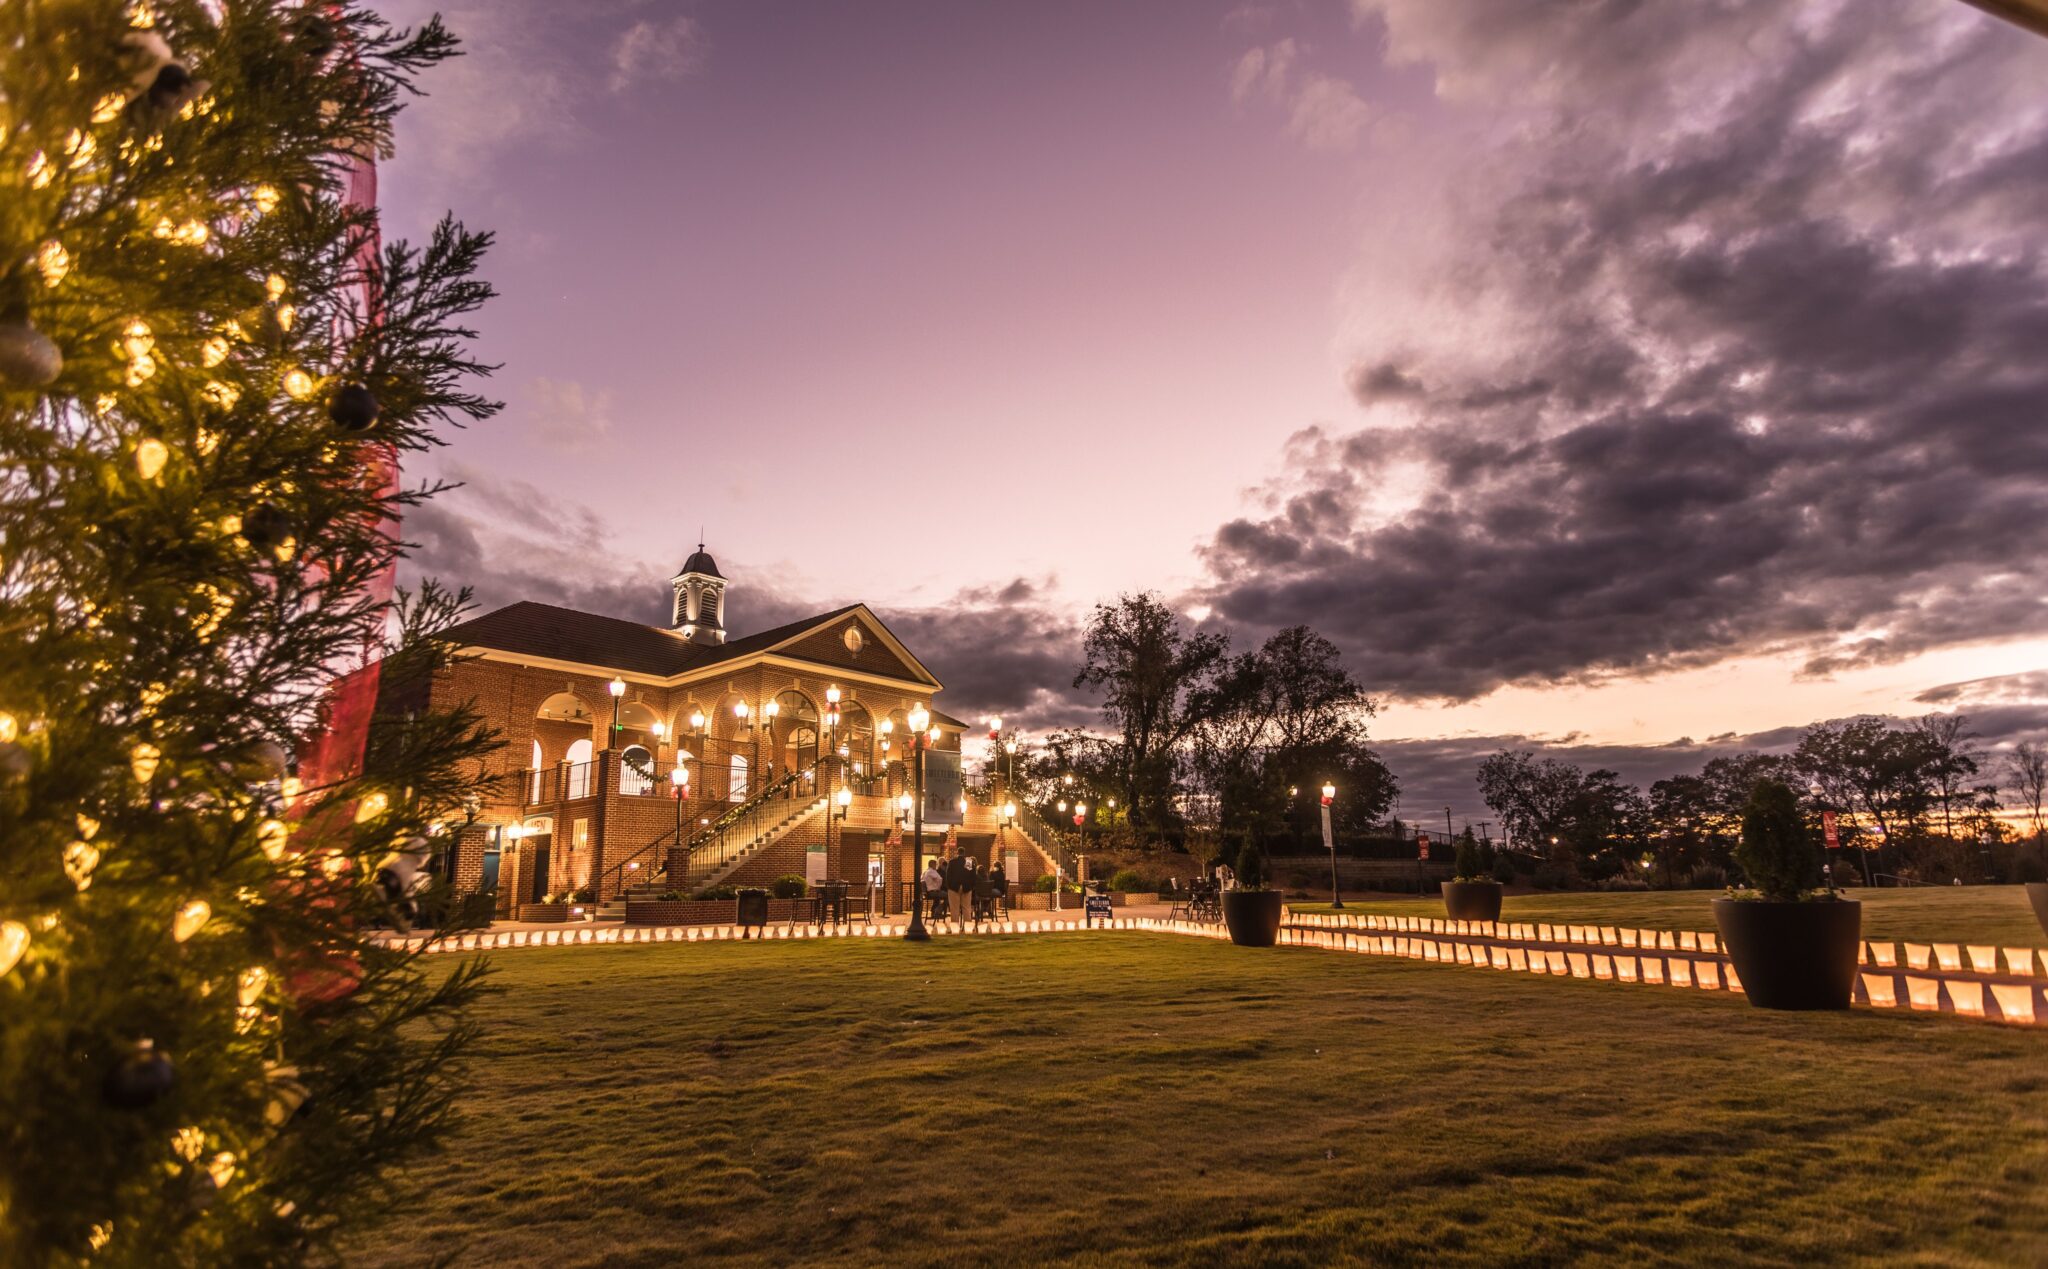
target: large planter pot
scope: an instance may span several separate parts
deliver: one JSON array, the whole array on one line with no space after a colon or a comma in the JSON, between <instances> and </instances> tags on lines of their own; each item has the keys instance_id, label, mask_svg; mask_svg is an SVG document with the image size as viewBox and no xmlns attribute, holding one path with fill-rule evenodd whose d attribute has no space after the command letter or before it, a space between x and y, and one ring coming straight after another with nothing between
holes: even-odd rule
<instances>
[{"instance_id":1,"label":"large planter pot","mask_svg":"<svg viewBox=\"0 0 2048 1269\"><path fill-rule=\"evenodd\" d=\"M2027 883L2025 888L2038 923L2046 934L2048 934L2048 883Z\"/></svg>"},{"instance_id":2,"label":"large planter pot","mask_svg":"<svg viewBox=\"0 0 2048 1269\"><path fill-rule=\"evenodd\" d=\"M1857 967L1860 938L1860 903L1854 901L1782 902L1716 899L1712 905L1720 935L1751 1004L1762 1008L1786 1010L1846 1009L1850 1005Z\"/></svg>"},{"instance_id":3,"label":"large planter pot","mask_svg":"<svg viewBox=\"0 0 2048 1269\"><path fill-rule=\"evenodd\" d=\"M1284 896L1280 890L1230 890L1222 895L1223 916L1232 942L1240 946L1255 947L1274 947L1281 924Z\"/></svg>"},{"instance_id":4,"label":"large planter pot","mask_svg":"<svg viewBox=\"0 0 2048 1269\"><path fill-rule=\"evenodd\" d=\"M1449 919L1466 921L1495 922L1499 919L1502 904L1503 888L1499 883L1488 881L1446 881L1441 883L1441 892Z\"/></svg>"}]
</instances>

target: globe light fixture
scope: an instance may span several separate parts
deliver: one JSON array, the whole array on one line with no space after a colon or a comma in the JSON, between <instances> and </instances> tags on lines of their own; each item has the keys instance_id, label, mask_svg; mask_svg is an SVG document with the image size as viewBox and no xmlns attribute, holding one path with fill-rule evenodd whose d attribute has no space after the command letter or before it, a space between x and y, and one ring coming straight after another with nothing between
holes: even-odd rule
<instances>
[{"instance_id":1,"label":"globe light fixture","mask_svg":"<svg viewBox=\"0 0 2048 1269\"><path fill-rule=\"evenodd\" d=\"M706 717L701 710L693 710L689 718L689 723L692 731L700 733L705 729Z\"/></svg>"},{"instance_id":2,"label":"globe light fixture","mask_svg":"<svg viewBox=\"0 0 2048 1269\"><path fill-rule=\"evenodd\" d=\"M626 684L622 679L615 677L608 682L608 690L610 695L615 698L623 697L626 689Z\"/></svg>"}]
</instances>

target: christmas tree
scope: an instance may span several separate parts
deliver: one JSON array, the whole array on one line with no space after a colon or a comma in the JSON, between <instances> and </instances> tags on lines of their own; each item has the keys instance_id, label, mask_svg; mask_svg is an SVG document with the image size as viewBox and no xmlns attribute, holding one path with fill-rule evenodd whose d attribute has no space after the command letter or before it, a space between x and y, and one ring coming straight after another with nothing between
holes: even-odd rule
<instances>
[{"instance_id":1,"label":"christmas tree","mask_svg":"<svg viewBox=\"0 0 2048 1269\"><path fill-rule=\"evenodd\" d=\"M462 322L491 292L472 276L488 238L443 221L423 247L380 243L365 182L415 75L455 50L439 23L400 32L353 5L246 0L9 0L0 4L0 1265L295 1263L330 1251L402 1193L393 1166L432 1143L450 1120L476 966L427 971L383 934L418 918L422 883L478 798L490 737L471 714L425 712L419 687L450 655L438 638L463 602L429 585L412 598L390 592L402 511L434 490L399 486L397 458L496 408L466 387L478 373ZM319 737L319 764L291 765Z\"/></svg>"}]
</instances>

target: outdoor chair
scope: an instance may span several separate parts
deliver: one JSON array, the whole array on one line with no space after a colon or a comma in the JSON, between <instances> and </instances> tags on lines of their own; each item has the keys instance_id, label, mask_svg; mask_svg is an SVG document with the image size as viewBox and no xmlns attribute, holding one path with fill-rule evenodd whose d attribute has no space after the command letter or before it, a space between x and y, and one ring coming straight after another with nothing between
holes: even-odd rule
<instances>
[{"instance_id":1,"label":"outdoor chair","mask_svg":"<svg viewBox=\"0 0 2048 1269\"><path fill-rule=\"evenodd\" d=\"M993 883L984 873L976 878L973 889L972 918L977 923L984 920L994 920L995 894Z\"/></svg>"}]
</instances>

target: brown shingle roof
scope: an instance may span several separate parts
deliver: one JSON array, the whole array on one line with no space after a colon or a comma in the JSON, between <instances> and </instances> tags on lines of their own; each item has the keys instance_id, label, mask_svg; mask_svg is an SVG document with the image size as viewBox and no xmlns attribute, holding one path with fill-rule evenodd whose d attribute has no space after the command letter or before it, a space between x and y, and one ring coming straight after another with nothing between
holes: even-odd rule
<instances>
[{"instance_id":1,"label":"brown shingle roof","mask_svg":"<svg viewBox=\"0 0 2048 1269\"><path fill-rule=\"evenodd\" d=\"M667 676L715 664L771 647L790 637L854 611L860 605L851 605L718 645L688 643L675 631L627 620L572 610L532 601L521 601L456 625L446 635L459 646L477 647L596 666L618 671Z\"/></svg>"}]
</instances>

